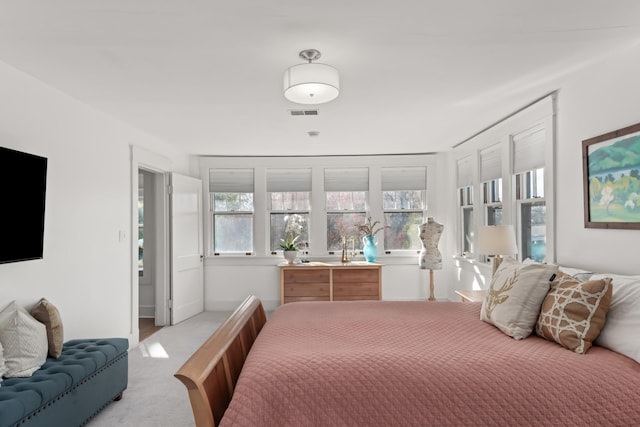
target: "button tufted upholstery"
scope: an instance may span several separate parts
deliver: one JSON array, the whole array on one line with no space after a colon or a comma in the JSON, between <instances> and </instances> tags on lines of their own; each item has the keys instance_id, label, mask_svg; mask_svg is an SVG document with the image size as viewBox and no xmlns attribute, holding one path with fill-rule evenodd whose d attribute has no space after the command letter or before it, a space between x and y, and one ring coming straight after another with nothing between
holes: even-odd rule
<instances>
[{"instance_id":1,"label":"button tufted upholstery","mask_svg":"<svg viewBox=\"0 0 640 427\"><path fill-rule=\"evenodd\" d=\"M115 398L119 397L127 384L127 358L128 340L124 338L111 338L109 339L94 339L72 340L65 343L60 359L48 358L45 364L30 377L5 379L0 385L0 427L11 426L63 425L67 426L82 425Z\"/></svg>"}]
</instances>

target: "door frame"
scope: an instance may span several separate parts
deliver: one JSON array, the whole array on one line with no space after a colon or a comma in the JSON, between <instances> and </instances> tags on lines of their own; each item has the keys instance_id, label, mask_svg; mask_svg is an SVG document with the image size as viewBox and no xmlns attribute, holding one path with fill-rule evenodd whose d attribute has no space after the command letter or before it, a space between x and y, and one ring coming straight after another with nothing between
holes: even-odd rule
<instances>
[{"instance_id":1,"label":"door frame","mask_svg":"<svg viewBox=\"0 0 640 427\"><path fill-rule=\"evenodd\" d=\"M130 232L131 256L130 333L129 340L131 348L139 344L139 328L138 324L139 310L139 280L137 264L138 256L138 170L142 169L154 173L154 184L156 221L155 232L156 243L154 276L155 282L156 325L168 325L170 320L168 303L169 299L169 257L170 249L169 245L168 196L166 189L168 188L168 174L171 169L171 161L165 157L130 144L131 162L131 228Z\"/></svg>"}]
</instances>

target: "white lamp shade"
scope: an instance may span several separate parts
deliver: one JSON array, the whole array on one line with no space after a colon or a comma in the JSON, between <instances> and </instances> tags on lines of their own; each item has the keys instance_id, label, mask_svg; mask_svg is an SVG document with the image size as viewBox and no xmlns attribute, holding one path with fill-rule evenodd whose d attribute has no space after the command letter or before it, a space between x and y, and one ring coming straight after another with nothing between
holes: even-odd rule
<instances>
[{"instance_id":1,"label":"white lamp shade","mask_svg":"<svg viewBox=\"0 0 640 427\"><path fill-rule=\"evenodd\" d=\"M487 226L480 228L478 236L478 253L486 255L510 255L517 254L518 250L513 226L509 225L497 225L495 226Z\"/></svg>"},{"instance_id":2,"label":"white lamp shade","mask_svg":"<svg viewBox=\"0 0 640 427\"><path fill-rule=\"evenodd\" d=\"M339 73L335 68L325 64L315 63L306 63L289 67L284 74L284 94L285 98L293 102L301 104L319 104L331 101L338 97L339 93Z\"/></svg>"}]
</instances>

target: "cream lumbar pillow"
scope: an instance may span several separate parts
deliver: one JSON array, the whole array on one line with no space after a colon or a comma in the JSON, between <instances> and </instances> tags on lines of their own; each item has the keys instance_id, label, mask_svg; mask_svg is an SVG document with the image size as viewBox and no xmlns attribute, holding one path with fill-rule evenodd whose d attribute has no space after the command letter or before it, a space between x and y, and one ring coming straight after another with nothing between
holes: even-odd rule
<instances>
[{"instance_id":1,"label":"cream lumbar pillow","mask_svg":"<svg viewBox=\"0 0 640 427\"><path fill-rule=\"evenodd\" d=\"M57 358L61 355L63 347L63 324L58 309L50 302L47 299L43 298L31 309L31 315L37 320L44 324L46 328L48 344L48 351L50 356Z\"/></svg>"},{"instance_id":2,"label":"cream lumbar pillow","mask_svg":"<svg viewBox=\"0 0 640 427\"><path fill-rule=\"evenodd\" d=\"M512 258L506 258L500 265L492 278L481 308L481 319L495 326L507 335L517 339L523 339L531 334L538 318L542 303L549 290L550 282L555 276L557 265L532 262L524 264Z\"/></svg>"},{"instance_id":3,"label":"cream lumbar pillow","mask_svg":"<svg viewBox=\"0 0 640 427\"><path fill-rule=\"evenodd\" d=\"M611 278L605 278L582 282L567 274L558 272L549 292L543 302L540 315L536 325L536 334L548 340L554 341L564 347L581 354L586 353L603 328L612 297Z\"/></svg>"},{"instance_id":4,"label":"cream lumbar pillow","mask_svg":"<svg viewBox=\"0 0 640 427\"><path fill-rule=\"evenodd\" d=\"M45 363L48 351L48 344L45 326L30 315L27 310L12 301L0 314L0 343L2 343L7 371L4 377L29 377Z\"/></svg>"}]
</instances>

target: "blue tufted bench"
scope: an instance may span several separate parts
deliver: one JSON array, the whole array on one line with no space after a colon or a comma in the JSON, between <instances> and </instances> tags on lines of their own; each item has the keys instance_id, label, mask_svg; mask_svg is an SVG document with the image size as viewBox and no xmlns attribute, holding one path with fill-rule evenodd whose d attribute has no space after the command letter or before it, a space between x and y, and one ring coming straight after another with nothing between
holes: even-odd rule
<instances>
[{"instance_id":1,"label":"blue tufted bench","mask_svg":"<svg viewBox=\"0 0 640 427\"><path fill-rule=\"evenodd\" d=\"M128 382L128 340L124 338L112 338L108 339L94 339L72 340L65 343L60 359L48 358L45 364L29 378L7 378L0 385L0 427L17 426L57 426L80 426L86 423L113 400L120 400Z\"/></svg>"}]
</instances>

